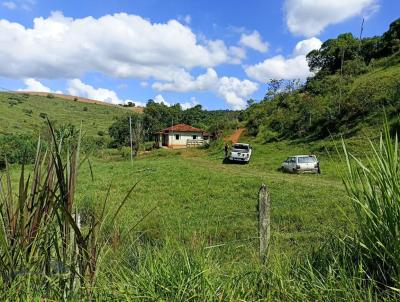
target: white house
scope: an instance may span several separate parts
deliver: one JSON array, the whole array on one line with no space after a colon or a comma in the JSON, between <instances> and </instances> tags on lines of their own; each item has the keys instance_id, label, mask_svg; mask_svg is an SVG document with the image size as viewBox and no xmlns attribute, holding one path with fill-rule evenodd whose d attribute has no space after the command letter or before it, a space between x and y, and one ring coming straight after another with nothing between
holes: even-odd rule
<instances>
[{"instance_id":1,"label":"white house","mask_svg":"<svg viewBox=\"0 0 400 302\"><path fill-rule=\"evenodd\" d=\"M156 143L159 147L165 146L171 148L178 148L193 147L202 145L209 142L209 134L205 131L201 129L193 127L189 125L185 124L178 124L164 129L159 132L155 133L155 137Z\"/></svg>"}]
</instances>

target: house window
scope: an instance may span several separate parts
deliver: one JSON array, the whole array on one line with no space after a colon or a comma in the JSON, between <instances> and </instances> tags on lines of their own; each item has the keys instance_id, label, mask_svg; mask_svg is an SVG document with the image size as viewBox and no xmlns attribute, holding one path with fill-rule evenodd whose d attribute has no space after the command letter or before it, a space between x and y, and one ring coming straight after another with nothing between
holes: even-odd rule
<instances>
[{"instance_id":1,"label":"house window","mask_svg":"<svg viewBox=\"0 0 400 302\"><path fill-rule=\"evenodd\" d=\"M192 136L194 141L195 140L197 139L197 135L194 135Z\"/></svg>"},{"instance_id":2,"label":"house window","mask_svg":"<svg viewBox=\"0 0 400 302\"><path fill-rule=\"evenodd\" d=\"M180 139L180 135L178 134L176 134L175 137L176 140L179 140Z\"/></svg>"}]
</instances>

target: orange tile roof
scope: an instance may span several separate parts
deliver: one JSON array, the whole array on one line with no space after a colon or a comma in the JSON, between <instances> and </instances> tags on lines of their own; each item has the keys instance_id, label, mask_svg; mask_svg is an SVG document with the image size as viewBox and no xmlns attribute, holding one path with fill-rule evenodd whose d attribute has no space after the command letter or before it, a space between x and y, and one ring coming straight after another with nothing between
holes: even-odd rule
<instances>
[{"instance_id":1,"label":"orange tile roof","mask_svg":"<svg viewBox=\"0 0 400 302\"><path fill-rule=\"evenodd\" d=\"M160 132L166 133L165 132L177 131L175 132L198 132L205 133L205 131L201 129L193 127L189 125L185 124L178 124L164 129Z\"/></svg>"}]
</instances>

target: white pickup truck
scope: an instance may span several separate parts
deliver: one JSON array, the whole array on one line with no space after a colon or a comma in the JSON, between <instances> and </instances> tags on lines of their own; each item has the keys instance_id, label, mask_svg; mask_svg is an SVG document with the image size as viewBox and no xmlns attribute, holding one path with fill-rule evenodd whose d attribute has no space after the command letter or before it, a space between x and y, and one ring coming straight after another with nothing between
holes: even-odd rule
<instances>
[{"instance_id":1,"label":"white pickup truck","mask_svg":"<svg viewBox=\"0 0 400 302\"><path fill-rule=\"evenodd\" d=\"M249 144L237 143L233 145L229 156L229 160L247 163L250 161L251 156L252 152L252 148Z\"/></svg>"}]
</instances>

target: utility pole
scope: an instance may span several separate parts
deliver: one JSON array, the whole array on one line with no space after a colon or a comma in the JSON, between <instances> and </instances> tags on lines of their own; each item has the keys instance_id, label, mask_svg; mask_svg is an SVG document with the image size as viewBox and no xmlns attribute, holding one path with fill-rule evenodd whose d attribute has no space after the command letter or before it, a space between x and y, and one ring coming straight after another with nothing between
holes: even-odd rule
<instances>
[{"instance_id":1,"label":"utility pole","mask_svg":"<svg viewBox=\"0 0 400 302\"><path fill-rule=\"evenodd\" d=\"M174 137L173 124L173 119L172 117L171 132L172 132L171 139L171 145L170 143L172 150L173 148L173 141Z\"/></svg>"},{"instance_id":2,"label":"utility pole","mask_svg":"<svg viewBox=\"0 0 400 302\"><path fill-rule=\"evenodd\" d=\"M131 164L133 168L133 148L132 133L132 119L130 115L129 119L129 123L130 135L130 146L131 152L130 151Z\"/></svg>"}]
</instances>

